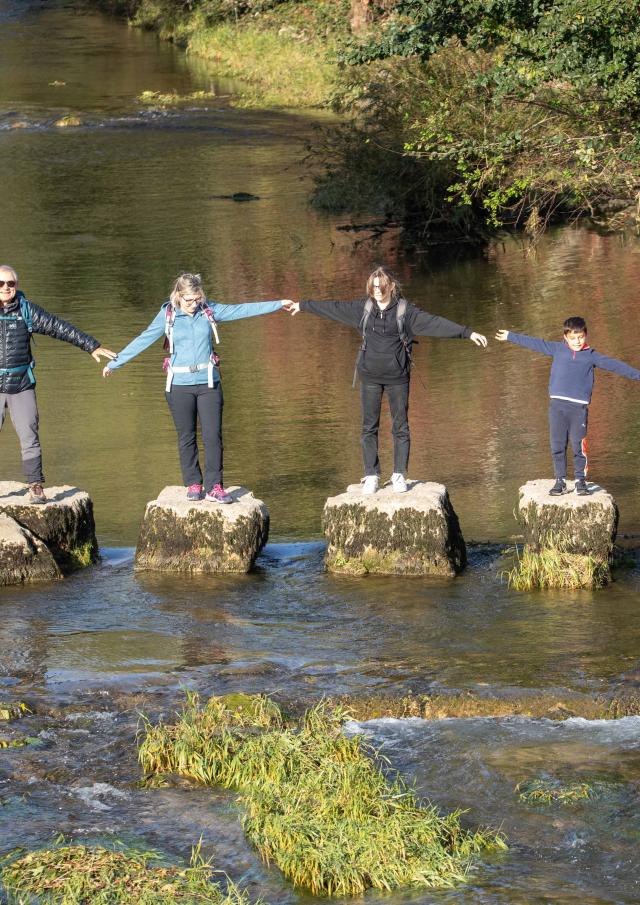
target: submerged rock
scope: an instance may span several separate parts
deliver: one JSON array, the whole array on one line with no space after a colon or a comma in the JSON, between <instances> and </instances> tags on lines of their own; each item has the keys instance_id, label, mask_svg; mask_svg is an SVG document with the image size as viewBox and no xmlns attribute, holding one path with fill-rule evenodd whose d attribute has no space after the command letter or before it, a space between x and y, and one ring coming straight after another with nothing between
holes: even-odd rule
<instances>
[{"instance_id":1,"label":"submerged rock","mask_svg":"<svg viewBox=\"0 0 640 905\"><path fill-rule=\"evenodd\" d=\"M371 496L362 496L361 485L350 485L345 493L328 499L324 507L323 528L329 543L325 559L328 571L350 574L427 575L454 576L466 566L466 549L456 514L451 504L446 487L436 483L415 481L409 483L409 491L400 495L387 486Z\"/></svg>"},{"instance_id":2,"label":"submerged rock","mask_svg":"<svg viewBox=\"0 0 640 905\"><path fill-rule=\"evenodd\" d=\"M202 573L246 573L253 567L256 557L268 539L269 515L266 505L241 486L227 489L235 502L229 505L201 501L197 502L187 501L183 486L169 486L147 505L139 537L135 561L136 568L163 571Z\"/></svg>"},{"instance_id":3,"label":"submerged rock","mask_svg":"<svg viewBox=\"0 0 640 905\"><path fill-rule=\"evenodd\" d=\"M48 500L46 504L30 503L26 486L17 482L0 482L0 584L4 585L32 581L55 579L94 562L99 558L92 502L88 494L71 486L50 487L45 490Z\"/></svg>"},{"instance_id":4,"label":"submerged rock","mask_svg":"<svg viewBox=\"0 0 640 905\"><path fill-rule=\"evenodd\" d=\"M610 561L617 532L618 518L618 509L612 495L596 485L590 485L591 495L581 496L573 492L557 497L548 495L553 482L549 480L532 480L519 488L518 518L523 530L525 544L537 551L557 545L565 552L592 556L600 560Z\"/></svg>"}]
</instances>

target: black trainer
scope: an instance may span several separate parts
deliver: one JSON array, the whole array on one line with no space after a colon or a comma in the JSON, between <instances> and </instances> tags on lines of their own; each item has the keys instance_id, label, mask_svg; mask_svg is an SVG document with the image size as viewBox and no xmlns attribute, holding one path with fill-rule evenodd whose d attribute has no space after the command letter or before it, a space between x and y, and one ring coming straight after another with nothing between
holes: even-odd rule
<instances>
[{"instance_id":1,"label":"black trainer","mask_svg":"<svg viewBox=\"0 0 640 905\"><path fill-rule=\"evenodd\" d=\"M575 490L578 495L590 495L590 491L586 482L585 478L581 478L575 481Z\"/></svg>"},{"instance_id":2,"label":"black trainer","mask_svg":"<svg viewBox=\"0 0 640 905\"><path fill-rule=\"evenodd\" d=\"M562 495L567 493L567 487L565 479L558 477L555 482L554 486L549 491L550 495Z\"/></svg>"}]
</instances>

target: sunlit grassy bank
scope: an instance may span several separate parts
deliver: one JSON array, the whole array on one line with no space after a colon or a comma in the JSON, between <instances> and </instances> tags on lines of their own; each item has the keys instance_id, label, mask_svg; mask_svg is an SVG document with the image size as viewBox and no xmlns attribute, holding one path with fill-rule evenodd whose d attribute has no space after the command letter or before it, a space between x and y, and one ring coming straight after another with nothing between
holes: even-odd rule
<instances>
[{"instance_id":1,"label":"sunlit grassy bank","mask_svg":"<svg viewBox=\"0 0 640 905\"><path fill-rule=\"evenodd\" d=\"M461 827L458 813L441 816L433 806L423 804L400 778L386 778L381 760L358 736L349 738L341 731L347 712L321 704L308 711L298 725L286 725L277 706L263 697L234 704L216 697L203 704L191 693L174 723L153 725L146 720L141 731L139 758L146 773L176 773L210 785L216 784L239 790L244 808L243 829L266 863L276 865L295 885L309 889L313 894L356 895L369 888L390 889L413 884L425 886L449 886L463 881L475 857L484 850L506 847L499 834L486 831L468 832Z\"/></svg>"},{"instance_id":2,"label":"sunlit grassy bank","mask_svg":"<svg viewBox=\"0 0 640 905\"><path fill-rule=\"evenodd\" d=\"M101 846L67 845L62 842L49 848L27 853L13 852L0 861L0 879L10 905L26 905L36 900L45 905L159 905L249 905L249 899L228 880L221 887L212 882L212 866L200 857L198 849L194 850L189 867L160 866L158 853L150 851L117 850Z\"/></svg>"},{"instance_id":3,"label":"sunlit grassy bank","mask_svg":"<svg viewBox=\"0 0 640 905\"><path fill-rule=\"evenodd\" d=\"M238 79L238 95L234 101L240 105L297 108L327 108L339 81L338 65L332 59L337 39L347 28L349 4L338 0L315 0L311 2L249 2L240 6L216 0L206 3L174 3L164 0L98 0L99 5L126 15L134 26L155 30L164 38L184 46L188 52L212 63L217 75Z\"/></svg>"}]
</instances>

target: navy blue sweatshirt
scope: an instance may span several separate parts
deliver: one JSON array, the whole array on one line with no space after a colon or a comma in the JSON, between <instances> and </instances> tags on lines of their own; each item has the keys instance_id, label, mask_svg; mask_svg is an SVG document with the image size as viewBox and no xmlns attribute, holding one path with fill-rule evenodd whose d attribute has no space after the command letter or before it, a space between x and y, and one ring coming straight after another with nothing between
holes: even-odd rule
<instances>
[{"instance_id":1,"label":"navy blue sweatshirt","mask_svg":"<svg viewBox=\"0 0 640 905\"><path fill-rule=\"evenodd\" d=\"M392 300L386 308L381 309L375 304L366 325L366 351L358 359L358 372L362 382L368 384L397 385L409 382L410 364L398 331L397 318L397 300ZM405 321L405 331L410 344L416 335L447 338L469 338L472 329L436 315L431 314L407 302ZM362 320L367 299L363 298L355 301L323 301L303 300L300 304L300 310L310 312L325 318L339 322L359 330Z\"/></svg>"},{"instance_id":2,"label":"navy blue sweatshirt","mask_svg":"<svg viewBox=\"0 0 640 905\"><path fill-rule=\"evenodd\" d=\"M549 387L549 397L575 403L588 405L591 400L594 381L594 368L599 368L616 373L634 380L640 380L640 371L621 361L601 354L587 345L579 351L575 352L570 349L566 342L552 342L509 331L507 337L509 341L549 356L553 359L550 376Z\"/></svg>"}]
</instances>

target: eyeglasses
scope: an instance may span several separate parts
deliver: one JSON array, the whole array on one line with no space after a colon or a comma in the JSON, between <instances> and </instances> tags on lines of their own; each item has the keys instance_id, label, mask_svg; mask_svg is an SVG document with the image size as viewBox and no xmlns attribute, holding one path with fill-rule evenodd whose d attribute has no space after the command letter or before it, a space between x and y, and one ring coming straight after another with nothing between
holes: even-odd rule
<instances>
[{"instance_id":1,"label":"eyeglasses","mask_svg":"<svg viewBox=\"0 0 640 905\"><path fill-rule=\"evenodd\" d=\"M0 280L0 289L2 288L6 285L8 289L15 288L17 284L15 280Z\"/></svg>"}]
</instances>

